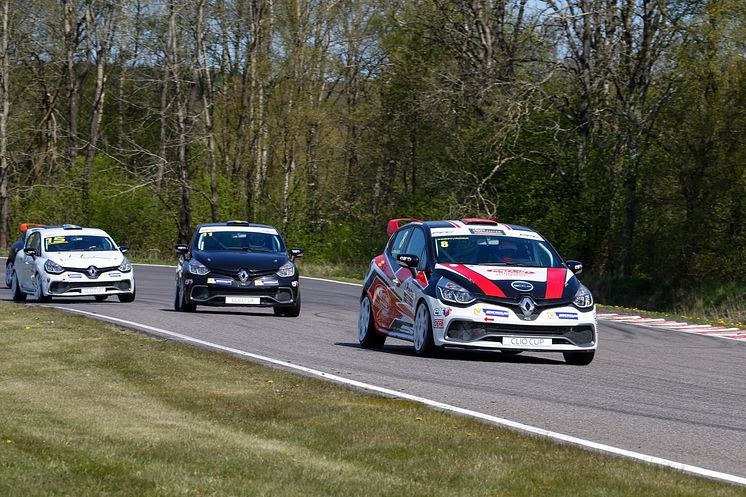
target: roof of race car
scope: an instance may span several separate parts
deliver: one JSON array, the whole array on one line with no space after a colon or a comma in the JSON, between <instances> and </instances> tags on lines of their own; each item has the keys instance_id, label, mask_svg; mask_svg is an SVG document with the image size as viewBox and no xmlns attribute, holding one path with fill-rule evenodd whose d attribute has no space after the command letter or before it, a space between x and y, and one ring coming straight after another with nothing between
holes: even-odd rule
<instances>
[{"instance_id":1,"label":"roof of race car","mask_svg":"<svg viewBox=\"0 0 746 497\"><path fill-rule=\"evenodd\" d=\"M485 223L468 222L468 224L457 220L450 220L448 221L427 221L413 224L420 224L429 228L432 237L449 236L459 236L479 234L484 235L490 234L508 236L538 240L545 240L542 236L532 229L524 226L514 225L495 222Z\"/></svg>"},{"instance_id":2,"label":"roof of race car","mask_svg":"<svg viewBox=\"0 0 746 497\"><path fill-rule=\"evenodd\" d=\"M280 234L275 227L269 225L250 223L242 221L231 221L223 223L211 223L199 225L197 228L196 233L200 233L212 231L246 231L270 234Z\"/></svg>"},{"instance_id":3,"label":"roof of race car","mask_svg":"<svg viewBox=\"0 0 746 497\"><path fill-rule=\"evenodd\" d=\"M110 235L103 230L96 228L85 228L74 226L69 226L67 227L62 227L46 228L42 230L45 237L54 237L67 236L82 235L105 236L111 238Z\"/></svg>"}]
</instances>

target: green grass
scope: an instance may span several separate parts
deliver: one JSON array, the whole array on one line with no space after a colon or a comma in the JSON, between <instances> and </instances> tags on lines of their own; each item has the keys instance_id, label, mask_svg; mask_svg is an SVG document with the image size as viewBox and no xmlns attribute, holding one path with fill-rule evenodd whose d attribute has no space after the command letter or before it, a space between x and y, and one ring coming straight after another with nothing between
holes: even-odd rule
<instances>
[{"instance_id":1,"label":"green grass","mask_svg":"<svg viewBox=\"0 0 746 497\"><path fill-rule=\"evenodd\" d=\"M48 309L0 302L0 496L303 496L534 496L745 496L746 489L551 442L428 409L416 403L373 396L317 380L242 361L233 357L149 337Z\"/></svg>"}]
</instances>

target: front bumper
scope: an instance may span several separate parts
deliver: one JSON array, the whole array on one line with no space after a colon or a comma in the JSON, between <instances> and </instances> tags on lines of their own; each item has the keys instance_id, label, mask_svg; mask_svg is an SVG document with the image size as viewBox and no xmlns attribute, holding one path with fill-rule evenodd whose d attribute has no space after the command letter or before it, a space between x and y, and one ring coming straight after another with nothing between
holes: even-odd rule
<instances>
[{"instance_id":1,"label":"front bumper","mask_svg":"<svg viewBox=\"0 0 746 497\"><path fill-rule=\"evenodd\" d=\"M474 348L549 351L568 351L595 350L597 346L597 324L595 308L585 313L571 306L563 306L545 309L530 320L522 319L510 308L492 304L476 303L468 307L454 307L433 298L428 298L432 316L433 336L436 345Z\"/></svg>"},{"instance_id":2,"label":"front bumper","mask_svg":"<svg viewBox=\"0 0 746 497\"><path fill-rule=\"evenodd\" d=\"M189 302L200 305L223 306L280 307L288 307L294 305L299 296L299 285L297 277L287 278L282 278L275 275L264 275L243 282L230 276L210 274L206 276L199 276L188 274L184 282Z\"/></svg>"},{"instance_id":3,"label":"front bumper","mask_svg":"<svg viewBox=\"0 0 746 497\"><path fill-rule=\"evenodd\" d=\"M134 272L109 271L98 274L96 278L92 278L83 272L67 271L58 275L44 274L42 279L46 295L58 297L72 297L126 294L135 293Z\"/></svg>"}]
</instances>

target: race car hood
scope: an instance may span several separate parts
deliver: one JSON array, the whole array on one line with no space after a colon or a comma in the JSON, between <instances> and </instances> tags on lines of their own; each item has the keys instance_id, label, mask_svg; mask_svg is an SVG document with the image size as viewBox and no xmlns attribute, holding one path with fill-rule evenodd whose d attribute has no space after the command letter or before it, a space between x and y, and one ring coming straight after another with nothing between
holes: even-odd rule
<instances>
[{"instance_id":1,"label":"race car hood","mask_svg":"<svg viewBox=\"0 0 746 497\"><path fill-rule=\"evenodd\" d=\"M573 273L565 268L545 268L506 266L492 266L457 264L439 264L435 267L445 276L464 286L467 290L484 294L488 296L516 300L525 295L530 295L537 300L572 299L581 285Z\"/></svg>"},{"instance_id":2,"label":"race car hood","mask_svg":"<svg viewBox=\"0 0 746 497\"><path fill-rule=\"evenodd\" d=\"M60 252L56 253L50 252L46 252L46 257L56 263L66 268L81 269L85 269L91 266L99 268L120 266L125 257L118 251L91 251L89 252Z\"/></svg>"},{"instance_id":3,"label":"race car hood","mask_svg":"<svg viewBox=\"0 0 746 497\"><path fill-rule=\"evenodd\" d=\"M227 273L234 273L243 268L252 271L262 272L267 271L275 271L288 261L287 255L282 253L254 252L226 251L216 251L212 252L196 251L192 255L212 271Z\"/></svg>"}]
</instances>

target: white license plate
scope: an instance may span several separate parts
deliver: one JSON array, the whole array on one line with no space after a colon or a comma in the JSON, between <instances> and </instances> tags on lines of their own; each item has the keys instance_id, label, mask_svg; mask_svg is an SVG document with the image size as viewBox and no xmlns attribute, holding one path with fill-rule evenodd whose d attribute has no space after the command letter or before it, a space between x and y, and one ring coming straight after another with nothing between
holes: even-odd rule
<instances>
[{"instance_id":1,"label":"white license plate","mask_svg":"<svg viewBox=\"0 0 746 497\"><path fill-rule=\"evenodd\" d=\"M226 304L238 304L257 305L261 303L261 299L258 297L238 297L226 296Z\"/></svg>"},{"instance_id":2,"label":"white license plate","mask_svg":"<svg viewBox=\"0 0 746 497\"><path fill-rule=\"evenodd\" d=\"M552 345L552 339L548 338L515 337L503 337L503 344L514 346L529 347L547 347Z\"/></svg>"},{"instance_id":3,"label":"white license plate","mask_svg":"<svg viewBox=\"0 0 746 497\"><path fill-rule=\"evenodd\" d=\"M106 292L106 289L103 287L83 287L85 288L81 288L81 294L86 295L97 294L101 294Z\"/></svg>"}]
</instances>

